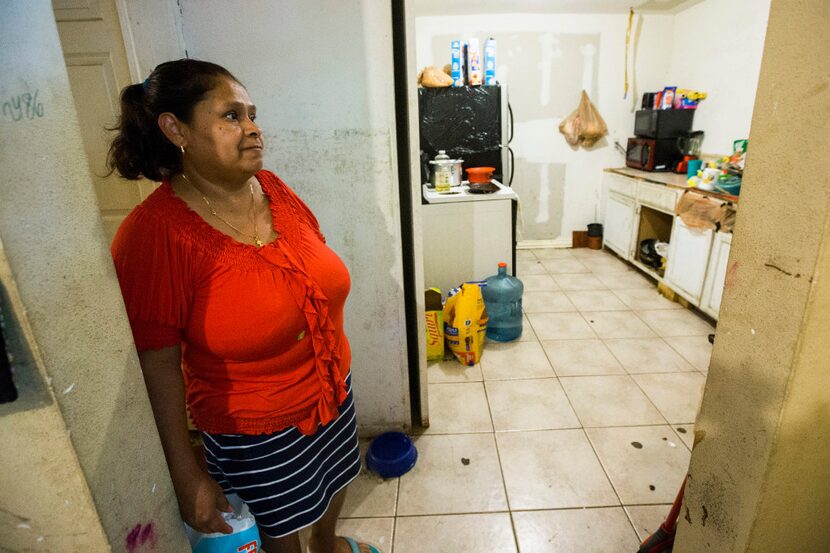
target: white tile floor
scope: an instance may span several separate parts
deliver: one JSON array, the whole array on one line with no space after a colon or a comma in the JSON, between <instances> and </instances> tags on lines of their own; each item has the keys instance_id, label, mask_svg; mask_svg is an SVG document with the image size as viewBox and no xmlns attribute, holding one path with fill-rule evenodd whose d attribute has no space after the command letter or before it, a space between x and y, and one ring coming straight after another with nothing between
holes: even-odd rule
<instances>
[{"instance_id":1,"label":"white tile floor","mask_svg":"<svg viewBox=\"0 0 830 553\"><path fill-rule=\"evenodd\" d=\"M526 315L522 339L508 344L487 343L480 365L465 367L454 361L431 363L428 372L431 427L415 439L420 456L414 469L399 479L384 480L366 470L351 487L338 531L378 545L383 553L548 552L635 553L639 544L664 518L688 467L694 422L711 351L706 335L714 331L705 320L660 296L653 283L610 254L599 250L520 250L517 265L525 287L524 303Z\"/></svg>"}]
</instances>

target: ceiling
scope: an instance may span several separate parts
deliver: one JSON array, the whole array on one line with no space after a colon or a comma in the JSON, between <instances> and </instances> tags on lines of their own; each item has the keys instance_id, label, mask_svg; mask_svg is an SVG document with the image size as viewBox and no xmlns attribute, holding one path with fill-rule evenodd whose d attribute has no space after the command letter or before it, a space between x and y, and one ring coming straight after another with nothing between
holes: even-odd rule
<instances>
[{"instance_id":1,"label":"ceiling","mask_svg":"<svg viewBox=\"0 0 830 553\"><path fill-rule=\"evenodd\" d=\"M639 13L668 14L677 13L703 0L410 0L415 16L464 15L502 13L547 13L594 14L627 13L631 6Z\"/></svg>"}]
</instances>

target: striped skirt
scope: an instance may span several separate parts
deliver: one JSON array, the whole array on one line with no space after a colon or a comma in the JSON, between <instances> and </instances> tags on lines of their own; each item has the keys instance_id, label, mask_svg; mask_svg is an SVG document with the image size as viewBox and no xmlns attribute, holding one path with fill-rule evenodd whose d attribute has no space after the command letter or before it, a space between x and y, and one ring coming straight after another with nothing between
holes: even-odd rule
<instances>
[{"instance_id":1,"label":"striped skirt","mask_svg":"<svg viewBox=\"0 0 830 553\"><path fill-rule=\"evenodd\" d=\"M314 435L306 436L293 427L273 434L263 435L234 435L202 433L209 472L226 493L235 493L248 505L261 531L270 537L276 538L290 534L319 520L327 509L334 495L356 478L360 470L360 457L351 380L347 378L348 396L339 409L339 417L325 426L321 426Z\"/></svg>"}]
</instances>

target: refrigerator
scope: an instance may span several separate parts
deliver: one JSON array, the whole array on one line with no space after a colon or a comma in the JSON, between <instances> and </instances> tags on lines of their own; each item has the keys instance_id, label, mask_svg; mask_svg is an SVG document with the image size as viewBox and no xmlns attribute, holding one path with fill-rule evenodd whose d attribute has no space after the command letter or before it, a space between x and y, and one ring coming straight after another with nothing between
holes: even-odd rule
<instances>
[{"instance_id":1,"label":"refrigerator","mask_svg":"<svg viewBox=\"0 0 830 553\"><path fill-rule=\"evenodd\" d=\"M509 186L512 180L513 164L509 143L512 138L512 115L505 85L434 88L419 88L418 92L421 172L422 182L430 182L430 160L434 159L439 150L444 150L453 159L464 159L463 168L487 166L496 168L493 179Z\"/></svg>"}]
</instances>

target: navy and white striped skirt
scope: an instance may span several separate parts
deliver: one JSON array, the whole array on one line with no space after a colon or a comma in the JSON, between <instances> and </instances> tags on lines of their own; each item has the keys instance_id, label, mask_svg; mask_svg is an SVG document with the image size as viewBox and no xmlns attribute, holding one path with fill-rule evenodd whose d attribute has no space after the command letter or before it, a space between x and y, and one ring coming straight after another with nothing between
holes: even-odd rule
<instances>
[{"instance_id":1,"label":"navy and white striped skirt","mask_svg":"<svg viewBox=\"0 0 830 553\"><path fill-rule=\"evenodd\" d=\"M294 427L268 435L234 435L202 433L209 472L226 493L235 493L248 505L261 531L273 538L288 535L319 520L327 509L334 495L356 478L360 470L360 457L351 380L347 378L348 396L339 409L339 416L310 436L303 435Z\"/></svg>"}]
</instances>

